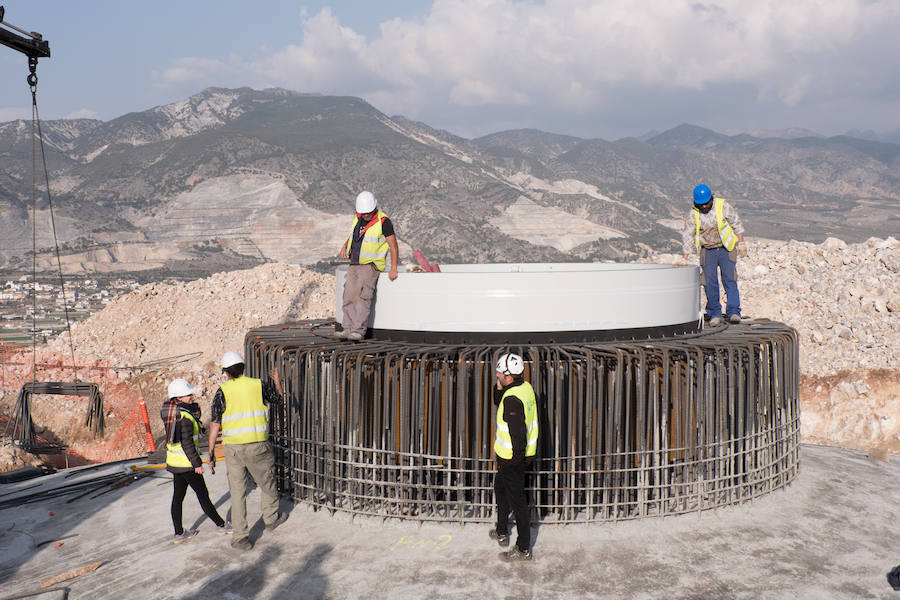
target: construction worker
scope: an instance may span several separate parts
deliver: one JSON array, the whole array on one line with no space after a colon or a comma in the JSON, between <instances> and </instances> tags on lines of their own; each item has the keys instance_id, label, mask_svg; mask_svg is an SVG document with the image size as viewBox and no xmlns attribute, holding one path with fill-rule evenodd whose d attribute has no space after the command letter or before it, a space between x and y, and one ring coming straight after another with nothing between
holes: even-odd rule
<instances>
[{"instance_id":1,"label":"construction worker","mask_svg":"<svg viewBox=\"0 0 900 600\"><path fill-rule=\"evenodd\" d=\"M165 414L163 418L167 436L166 453L166 469L173 474L174 491L171 506L171 516L175 532L174 543L178 544L188 540L198 533L196 530L185 531L182 524L182 506L188 485L193 489L204 512L215 524L220 534L228 534L232 532L231 524L225 521L219 514L210 499L203 475L202 460L199 453L198 443L201 430L200 421L201 411L199 405L193 401L194 388L184 379L175 379L168 385L167 392L168 400L164 405Z\"/></svg>"},{"instance_id":2,"label":"construction worker","mask_svg":"<svg viewBox=\"0 0 900 600\"><path fill-rule=\"evenodd\" d=\"M279 512L279 499L274 477L274 456L268 438L268 406L282 402L282 391L277 369L270 370L271 380L264 382L243 375L245 368L244 360L237 352L229 351L222 356L221 366L228 380L218 388L212 403L212 416L209 431L209 462L212 467L215 463L215 443L221 428L232 508L233 536L232 546L242 550L252 549L246 513L247 475L255 482L261 493L261 512L267 530L273 530L287 520L287 514Z\"/></svg>"},{"instance_id":3,"label":"construction worker","mask_svg":"<svg viewBox=\"0 0 900 600\"><path fill-rule=\"evenodd\" d=\"M739 243L743 252L744 229L737 211L724 198L714 197L708 185L700 184L695 187L693 193L693 210L685 220L683 230L683 259L687 259L692 250L698 252L706 296L706 306L705 315L710 325L716 326L722 322L722 317L719 290L719 271L726 294L726 317L730 323L741 323L741 306L737 282L736 265Z\"/></svg>"},{"instance_id":4,"label":"construction worker","mask_svg":"<svg viewBox=\"0 0 900 600\"><path fill-rule=\"evenodd\" d=\"M497 405L496 434L494 445L498 465L494 485L497 514L496 526L488 534L503 548L509 546L508 520L510 511L514 514L517 528L517 543L500 557L507 561L532 560L530 544L530 511L525 489L526 470L530 468L536 454L538 437L538 419L535 393L530 383L524 380L524 362L519 355L509 353L501 355L496 364L496 384L495 401Z\"/></svg>"},{"instance_id":5,"label":"construction worker","mask_svg":"<svg viewBox=\"0 0 900 600\"><path fill-rule=\"evenodd\" d=\"M399 251L391 220L378 208L375 196L370 191L363 191L357 197L355 202L356 214L350 236L339 250L339 257L349 258L350 262L343 288L343 309L342 330L335 334L339 338L359 341L364 337L370 313L372 300L380 273L385 271L386 263L386 255L390 250L390 268L388 274L390 280L394 281L397 277Z\"/></svg>"}]
</instances>

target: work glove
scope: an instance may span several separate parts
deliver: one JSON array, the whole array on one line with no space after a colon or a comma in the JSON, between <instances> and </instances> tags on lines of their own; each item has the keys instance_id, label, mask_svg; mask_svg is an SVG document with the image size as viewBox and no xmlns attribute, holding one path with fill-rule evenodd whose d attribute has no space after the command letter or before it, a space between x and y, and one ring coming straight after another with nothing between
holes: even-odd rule
<instances>
[{"instance_id":1,"label":"work glove","mask_svg":"<svg viewBox=\"0 0 900 600\"><path fill-rule=\"evenodd\" d=\"M736 250L737 252L737 256L741 258L746 258L748 254L746 246L744 243L738 243Z\"/></svg>"}]
</instances>

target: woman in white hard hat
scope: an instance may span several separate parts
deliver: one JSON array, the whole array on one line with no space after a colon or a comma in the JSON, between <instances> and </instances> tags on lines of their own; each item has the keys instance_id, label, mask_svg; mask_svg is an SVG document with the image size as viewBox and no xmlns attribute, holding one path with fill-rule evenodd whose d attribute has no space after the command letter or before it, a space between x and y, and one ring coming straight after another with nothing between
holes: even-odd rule
<instances>
[{"instance_id":1,"label":"woman in white hard hat","mask_svg":"<svg viewBox=\"0 0 900 600\"><path fill-rule=\"evenodd\" d=\"M193 489L205 513L215 524L221 534L232 533L231 525L220 516L210 498L203 475L203 464L199 453L198 444L201 431L200 419L201 413L199 405L193 401L194 388L184 379L175 379L169 384L167 392L169 400L164 404L162 414L167 433L166 456L167 470L173 473L174 490L171 506L171 515L175 533L174 543L178 544L189 539L197 534L196 530L184 530L182 523L182 505L188 486Z\"/></svg>"}]
</instances>

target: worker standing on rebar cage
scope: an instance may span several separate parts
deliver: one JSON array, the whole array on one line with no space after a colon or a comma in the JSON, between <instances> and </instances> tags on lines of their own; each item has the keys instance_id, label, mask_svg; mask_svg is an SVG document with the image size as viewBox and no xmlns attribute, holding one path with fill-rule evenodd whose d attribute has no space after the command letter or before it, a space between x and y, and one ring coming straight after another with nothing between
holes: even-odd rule
<instances>
[{"instance_id":1,"label":"worker standing on rebar cage","mask_svg":"<svg viewBox=\"0 0 900 600\"><path fill-rule=\"evenodd\" d=\"M287 519L287 513L279 513L279 499L275 483L274 456L268 437L268 406L282 402L282 392L277 369L273 368L270 374L271 380L264 382L258 379L244 376L245 365L243 359L237 352L229 351L222 356L221 365L227 379L214 395L209 433L209 464L215 465L215 444L220 428L222 432L229 488L231 497L233 532L232 546L245 551L253 548L246 515L247 481L248 474L260 489L262 517L267 530L273 530Z\"/></svg>"},{"instance_id":2,"label":"worker standing on rebar cage","mask_svg":"<svg viewBox=\"0 0 900 600\"><path fill-rule=\"evenodd\" d=\"M743 235L744 229L737 211L724 198L714 197L709 187L703 183L693 189L693 209L685 221L683 229L683 256L686 261L693 248L698 253L706 297L705 317L711 326L719 325L722 320L719 286L719 272L726 295L726 317L730 323L741 323L741 310L736 267L738 252L743 253Z\"/></svg>"},{"instance_id":3,"label":"worker standing on rebar cage","mask_svg":"<svg viewBox=\"0 0 900 600\"><path fill-rule=\"evenodd\" d=\"M339 257L349 258L350 262L343 288L343 309L342 330L336 333L336 337L357 341L361 340L365 335L373 298L380 273L385 271L387 253L390 252L390 267L388 275L391 282L397 278L399 251L392 222L385 213L378 209L376 197L370 191L363 191L357 197L355 203L356 214L350 236L339 250Z\"/></svg>"},{"instance_id":4,"label":"worker standing on rebar cage","mask_svg":"<svg viewBox=\"0 0 900 600\"><path fill-rule=\"evenodd\" d=\"M184 379L175 379L168 385L167 392L168 400L163 406L162 415L167 435L166 454L166 467L173 475L174 490L171 506L171 516L175 532L174 543L178 544L191 538L197 534L196 530L184 530L182 522L182 512L183 502L188 486L193 489L205 513L215 524L220 534L229 534L232 530L231 525L220 516L210 499L203 475L203 468L198 446L201 430L200 421L201 413L199 405L193 401L194 388Z\"/></svg>"},{"instance_id":5,"label":"worker standing on rebar cage","mask_svg":"<svg viewBox=\"0 0 900 600\"><path fill-rule=\"evenodd\" d=\"M505 561L532 560L530 541L530 512L525 487L526 471L530 468L536 454L538 437L538 419L535 393L530 383L524 380L524 362L519 355L510 353L500 356L496 366L496 386L495 401L497 405L496 434L494 445L498 465L494 486L497 514L496 527L489 532L489 538L496 540L501 547L509 546L509 512L515 516L517 531L516 544L507 552L500 554Z\"/></svg>"}]
</instances>

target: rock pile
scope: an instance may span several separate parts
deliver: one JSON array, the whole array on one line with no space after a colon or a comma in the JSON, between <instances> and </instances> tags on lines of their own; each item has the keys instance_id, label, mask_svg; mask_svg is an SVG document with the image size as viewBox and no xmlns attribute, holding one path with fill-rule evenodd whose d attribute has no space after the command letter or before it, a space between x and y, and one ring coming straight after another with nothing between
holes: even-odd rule
<instances>
[{"instance_id":1,"label":"rock pile","mask_svg":"<svg viewBox=\"0 0 900 600\"><path fill-rule=\"evenodd\" d=\"M197 388L200 403L206 415L214 393L221 381L221 373L216 363L227 349L243 353L244 337L249 329L266 325L328 317L334 314L335 277L314 272L298 266L270 263L252 269L219 273L207 278L184 283L150 283L113 300L101 311L72 327L77 361L98 360L107 361L146 401L154 434L158 436L163 433L157 410L164 399L166 385L172 378L185 377ZM63 334L50 344L49 350L65 355L69 352L69 337Z\"/></svg>"},{"instance_id":2,"label":"rock pile","mask_svg":"<svg viewBox=\"0 0 900 600\"><path fill-rule=\"evenodd\" d=\"M824 376L844 370L888 368L897 370L900 363L900 243L894 237L884 240L872 238L863 243L847 244L833 237L818 245L795 241L747 240L747 257L738 260L739 286L744 316L763 317L782 322L797 329L801 338L801 371L806 374ZM650 261L677 264L683 263L680 255L661 254Z\"/></svg>"},{"instance_id":3,"label":"rock pile","mask_svg":"<svg viewBox=\"0 0 900 600\"><path fill-rule=\"evenodd\" d=\"M245 333L250 329L265 325L330 316L334 313L334 277L313 272L300 267L281 264L265 264L253 269L219 273L208 278L184 283L150 283L113 300L103 310L71 328L78 359L107 360L118 368L140 372L141 366L200 352L189 361L191 365L212 366L225 350L242 351ZM62 334L50 346L51 351L68 352L68 337Z\"/></svg>"}]
</instances>

